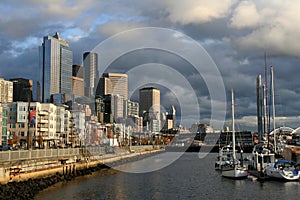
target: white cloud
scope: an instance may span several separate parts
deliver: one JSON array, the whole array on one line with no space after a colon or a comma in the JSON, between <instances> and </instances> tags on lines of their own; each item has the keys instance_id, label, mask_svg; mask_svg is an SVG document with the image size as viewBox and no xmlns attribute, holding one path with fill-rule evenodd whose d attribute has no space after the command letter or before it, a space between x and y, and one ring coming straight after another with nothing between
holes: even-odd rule
<instances>
[{"instance_id":1,"label":"white cloud","mask_svg":"<svg viewBox=\"0 0 300 200\"><path fill-rule=\"evenodd\" d=\"M297 0L292 0L290 1L270 1L266 4L259 1L246 2L242 2L237 6L231 19L231 27L239 29L248 28L249 32L238 37L237 37L236 41L240 49L248 50L257 49L262 49L277 55L288 55L300 57L299 50L300 52L300 46L298 42L295 42L300 34L300 27L295 24L300 24L300 5Z\"/></svg>"},{"instance_id":2,"label":"white cloud","mask_svg":"<svg viewBox=\"0 0 300 200\"><path fill-rule=\"evenodd\" d=\"M256 5L252 2L246 1L242 1L237 7L234 11L233 16L232 16L230 25L235 28L252 28L257 26L260 22L261 17L260 16L256 8Z\"/></svg>"},{"instance_id":3,"label":"white cloud","mask_svg":"<svg viewBox=\"0 0 300 200\"><path fill-rule=\"evenodd\" d=\"M169 14L168 17L170 21L184 25L184 24L195 23L204 23L209 22L213 20L226 17L231 11L231 6L237 1L233 0L224 0L221 2L218 0L212 0L208 1L204 0L191 0L179 1L167 0L169 1L164 1L164 5Z\"/></svg>"}]
</instances>

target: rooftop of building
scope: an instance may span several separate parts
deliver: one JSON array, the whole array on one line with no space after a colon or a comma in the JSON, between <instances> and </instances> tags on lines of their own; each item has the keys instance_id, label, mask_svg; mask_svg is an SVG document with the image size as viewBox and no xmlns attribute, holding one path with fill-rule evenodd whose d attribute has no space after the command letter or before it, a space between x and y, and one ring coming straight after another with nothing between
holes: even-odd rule
<instances>
[{"instance_id":1,"label":"rooftop of building","mask_svg":"<svg viewBox=\"0 0 300 200\"><path fill-rule=\"evenodd\" d=\"M148 87L146 87L139 89L142 90L159 90L159 89L152 86Z\"/></svg>"},{"instance_id":2,"label":"rooftop of building","mask_svg":"<svg viewBox=\"0 0 300 200\"><path fill-rule=\"evenodd\" d=\"M103 73L102 77L107 77L116 76L125 77L126 75L126 77L129 75L122 73L115 73L109 72L111 73Z\"/></svg>"}]
</instances>

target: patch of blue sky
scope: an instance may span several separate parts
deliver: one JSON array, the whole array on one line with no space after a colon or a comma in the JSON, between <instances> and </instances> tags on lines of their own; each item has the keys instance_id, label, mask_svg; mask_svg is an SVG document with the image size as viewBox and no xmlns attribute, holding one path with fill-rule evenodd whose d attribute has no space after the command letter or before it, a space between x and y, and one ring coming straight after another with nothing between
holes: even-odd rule
<instances>
[{"instance_id":1,"label":"patch of blue sky","mask_svg":"<svg viewBox=\"0 0 300 200\"><path fill-rule=\"evenodd\" d=\"M91 26L90 32L100 25L101 25L111 22L109 21L113 21L134 22L141 22L145 20L145 17L139 16L133 16L120 13L118 14L102 14L95 19Z\"/></svg>"},{"instance_id":2,"label":"patch of blue sky","mask_svg":"<svg viewBox=\"0 0 300 200\"><path fill-rule=\"evenodd\" d=\"M3 20L10 20L15 18L19 18L26 19L30 18L36 15L38 11L37 12L36 8L29 7L25 7L23 4L13 3L6 1L4 2L0 2L0 18Z\"/></svg>"},{"instance_id":3,"label":"patch of blue sky","mask_svg":"<svg viewBox=\"0 0 300 200\"><path fill-rule=\"evenodd\" d=\"M19 49L26 49L39 46L40 44L41 46L42 40L41 38L33 37L29 37L27 38L23 41L14 41L12 44L13 47Z\"/></svg>"},{"instance_id":4,"label":"patch of blue sky","mask_svg":"<svg viewBox=\"0 0 300 200\"><path fill-rule=\"evenodd\" d=\"M64 30L64 31L60 33L62 37L62 38L66 39L71 38L80 38L85 37L89 35L90 34L84 31L78 27L71 27Z\"/></svg>"}]
</instances>

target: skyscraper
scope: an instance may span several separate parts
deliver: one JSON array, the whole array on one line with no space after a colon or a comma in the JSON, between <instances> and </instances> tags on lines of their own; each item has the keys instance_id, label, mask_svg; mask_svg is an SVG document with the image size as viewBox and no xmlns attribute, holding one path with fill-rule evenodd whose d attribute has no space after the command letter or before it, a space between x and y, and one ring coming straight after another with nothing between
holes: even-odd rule
<instances>
[{"instance_id":1,"label":"skyscraper","mask_svg":"<svg viewBox=\"0 0 300 200\"><path fill-rule=\"evenodd\" d=\"M68 96L72 95L72 73L73 55L66 40L62 39L58 32L53 36L46 36L44 37L42 46L40 47L41 83L41 88L42 102L49 102L52 94L64 94Z\"/></svg>"},{"instance_id":2,"label":"skyscraper","mask_svg":"<svg viewBox=\"0 0 300 200\"><path fill-rule=\"evenodd\" d=\"M26 79L22 78L18 78L14 79L11 79L9 80L13 82L13 102L22 101L28 102L28 99L29 97L31 102L33 99L32 91L33 81L31 80Z\"/></svg>"},{"instance_id":3,"label":"skyscraper","mask_svg":"<svg viewBox=\"0 0 300 200\"><path fill-rule=\"evenodd\" d=\"M139 109L140 114L143 118L143 126L145 131L158 132L161 130L161 126L160 99L160 90L156 88L152 87L147 87L139 90L140 110Z\"/></svg>"},{"instance_id":4,"label":"skyscraper","mask_svg":"<svg viewBox=\"0 0 300 200\"><path fill-rule=\"evenodd\" d=\"M72 78L72 94L75 95L84 96L84 86L83 71L81 66L77 65L73 65Z\"/></svg>"},{"instance_id":5,"label":"skyscraper","mask_svg":"<svg viewBox=\"0 0 300 200\"><path fill-rule=\"evenodd\" d=\"M139 90L140 105L139 103L140 109L139 107L140 116L142 116L144 112L150 112L158 116L160 116L160 90L156 88L152 87L146 87Z\"/></svg>"},{"instance_id":6,"label":"skyscraper","mask_svg":"<svg viewBox=\"0 0 300 200\"><path fill-rule=\"evenodd\" d=\"M261 75L259 75L256 80L256 86L257 104L257 120L259 138L260 140L262 139L263 131L263 90L262 79Z\"/></svg>"},{"instance_id":7,"label":"skyscraper","mask_svg":"<svg viewBox=\"0 0 300 200\"><path fill-rule=\"evenodd\" d=\"M98 57L97 53L87 52L86 51L83 55L84 76L85 94L85 96L93 96L95 95L96 85L97 84L99 80L98 63Z\"/></svg>"},{"instance_id":8,"label":"skyscraper","mask_svg":"<svg viewBox=\"0 0 300 200\"><path fill-rule=\"evenodd\" d=\"M96 92L100 95L114 94L118 94L124 97L125 100L129 99L128 98L128 76L127 74L115 73L104 73L101 79L100 80L99 88L100 88L99 92Z\"/></svg>"}]
</instances>

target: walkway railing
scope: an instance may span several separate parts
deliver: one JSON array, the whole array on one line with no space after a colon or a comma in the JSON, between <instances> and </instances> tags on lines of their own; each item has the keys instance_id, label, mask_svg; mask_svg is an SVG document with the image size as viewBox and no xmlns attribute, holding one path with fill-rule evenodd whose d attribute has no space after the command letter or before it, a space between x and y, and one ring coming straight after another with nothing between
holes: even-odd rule
<instances>
[{"instance_id":1,"label":"walkway railing","mask_svg":"<svg viewBox=\"0 0 300 200\"><path fill-rule=\"evenodd\" d=\"M67 148L65 149L47 149L27 150L6 151L0 152L0 162L6 162L22 160L29 160L47 158L55 158L64 157L77 156L81 153L79 148Z\"/></svg>"},{"instance_id":2,"label":"walkway railing","mask_svg":"<svg viewBox=\"0 0 300 200\"><path fill-rule=\"evenodd\" d=\"M121 147L122 148L117 147L103 146L95 146L91 147L74 148L56 149L47 149L25 150L20 150L6 151L0 152L0 163L15 161L27 160L31 160L47 158L59 158L75 156L82 156L86 157L93 156L101 156L107 154L114 154L119 155L123 154L127 152L128 153L129 148ZM147 145L145 146L132 146L131 149L132 150L136 152L143 151L153 148L153 146L151 145Z\"/></svg>"}]
</instances>

